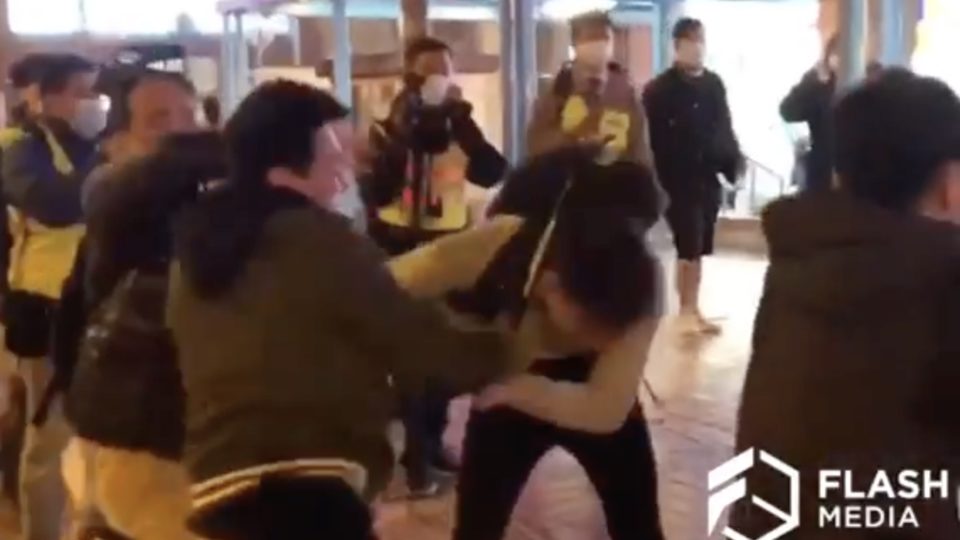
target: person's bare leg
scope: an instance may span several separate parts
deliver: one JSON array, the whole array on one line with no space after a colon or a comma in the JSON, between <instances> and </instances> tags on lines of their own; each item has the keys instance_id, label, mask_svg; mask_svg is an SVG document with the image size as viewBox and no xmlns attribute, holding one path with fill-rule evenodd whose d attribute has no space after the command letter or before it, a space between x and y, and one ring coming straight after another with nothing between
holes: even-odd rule
<instances>
[{"instance_id":1,"label":"person's bare leg","mask_svg":"<svg viewBox=\"0 0 960 540\"><path fill-rule=\"evenodd\" d=\"M719 334L722 330L719 325L708 320L704 316L700 306L700 293L702 282L703 266L701 258L691 263L691 270L690 285L691 289L690 296L693 307L693 311L699 323L700 331L705 334Z\"/></svg>"},{"instance_id":2,"label":"person's bare leg","mask_svg":"<svg viewBox=\"0 0 960 540\"><path fill-rule=\"evenodd\" d=\"M700 308L700 290L702 279L702 259L695 260L678 260L677 265L677 288L680 301L680 311L681 331L688 334L716 334L720 332L721 328L704 317Z\"/></svg>"},{"instance_id":3,"label":"person's bare leg","mask_svg":"<svg viewBox=\"0 0 960 540\"><path fill-rule=\"evenodd\" d=\"M681 333L686 334L698 334L700 331L700 326L697 308L695 291L693 287L693 280L694 262L681 259L677 261L676 274L676 287L680 305L678 322Z\"/></svg>"}]
</instances>

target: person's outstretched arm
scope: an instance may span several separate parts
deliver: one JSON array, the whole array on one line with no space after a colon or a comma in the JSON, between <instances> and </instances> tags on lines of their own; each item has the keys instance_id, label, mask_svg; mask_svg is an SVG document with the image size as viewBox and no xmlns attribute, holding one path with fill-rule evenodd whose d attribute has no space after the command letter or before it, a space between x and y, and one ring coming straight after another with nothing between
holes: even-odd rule
<instances>
[{"instance_id":1,"label":"person's outstretched arm","mask_svg":"<svg viewBox=\"0 0 960 540\"><path fill-rule=\"evenodd\" d=\"M400 287L386 266L380 253L372 243L344 229L335 233L343 237L337 241L336 264L324 261L329 282L331 298L340 300L337 306L343 331L355 335L359 344L367 349L372 358L383 363L402 393L420 393L428 380L438 380L453 392L464 393L476 391L503 376L512 362L513 349L508 340L494 330L470 330L456 327L432 301L414 298Z\"/></svg>"},{"instance_id":2,"label":"person's outstretched arm","mask_svg":"<svg viewBox=\"0 0 960 540\"><path fill-rule=\"evenodd\" d=\"M415 297L427 299L438 299L451 292L466 290L472 287L495 255L520 228L523 222L522 218L511 216L498 216L472 229L444 237L410 252L390 260L388 266L394 278L404 290Z\"/></svg>"},{"instance_id":3,"label":"person's outstretched arm","mask_svg":"<svg viewBox=\"0 0 960 540\"><path fill-rule=\"evenodd\" d=\"M637 323L609 348L601 353L588 381L584 383L559 382L541 376L525 374L514 377L500 385L493 386L478 397L476 405L481 408L508 406L539 419L552 423L562 428L592 433L605 434L614 432L620 428L637 401L637 392L653 339L659 324L659 318L650 318Z\"/></svg>"}]
</instances>

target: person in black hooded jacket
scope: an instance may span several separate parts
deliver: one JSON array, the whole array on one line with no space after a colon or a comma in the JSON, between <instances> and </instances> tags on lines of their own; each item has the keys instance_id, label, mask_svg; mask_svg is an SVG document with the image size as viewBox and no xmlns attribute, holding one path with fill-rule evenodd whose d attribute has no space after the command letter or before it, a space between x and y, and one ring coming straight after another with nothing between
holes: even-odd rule
<instances>
[{"instance_id":1,"label":"person in black hooded jacket","mask_svg":"<svg viewBox=\"0 0 960 540\"><path fill-rule=\"evenodd\" d=\"M835 113L839 191L806 194L771 205L764 216L764 230L770 246L770 265L754 331L753 352L742 396L736 445L739 453L761 449L799 471L799 529L792 538L814 540L942 540L960 538L956 496L960 472L960 243L960 100L942 81L916 76L905 70L890 70L841 99ZM850 471L856 489L866 489L880 470L896 479L903 470L946 471L951 476L946 498L899 500L876 504L913 507L918 527L894 531L887 527L854 530L819 526L819 508L874 503L843 498L843 490L828 489L822 498L817 473L826 469ZM790 509L785 481L757 467L745 474L752 493L778 508ZM741 500L733 511L731 527L754 539L783 522Z\"/></svg>"},{"instance_id":2,"label":"person in black hooded jacket","mask_svg":"<svg viewBox=\"0 0 960 540\"><path fill-rule=\"evenodd\" d=\"M800 82L794 86L781 103L780 112L784 121L806 123L810 133L810 150L802 156L805 171L804 190L819 191L831 189L833 173L833 139L832 112L837 86L837 72L839 65L838 41L835 36L827 42L823 56L815 68L806 72Z\"/></svg>"}]
</instances>

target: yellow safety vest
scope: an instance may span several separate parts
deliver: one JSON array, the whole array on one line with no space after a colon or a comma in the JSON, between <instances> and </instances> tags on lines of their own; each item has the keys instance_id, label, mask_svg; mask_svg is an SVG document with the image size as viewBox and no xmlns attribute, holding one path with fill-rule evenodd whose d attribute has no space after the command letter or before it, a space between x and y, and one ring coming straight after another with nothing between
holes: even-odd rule
<instances>
[{"instance_id":1,"label":"yellow safety vest","mask_svg":"<svg viewBox=\"0 0 960 540\"><path fill-rule=\"evenodd\" d=\"M429 215L426 211L422 211L419 225L422 230L434 232L460 231L469 225L469 210L466 195L466 174L468 159L465 153L455 144L451 144L449 150L443 154L433 156L428 175L433 201L425 201L421 208L425 208L429 202L439 205L441 212L437 215ZM403 194L391 204L380 209L377 215L382 222L397 227L412 227L415 222L413 212L415 207L411 190L405 189Z\"/></svg>"},{"instance_id":2,"label":"yellow safety vest","mask_svg":"<svg viewBox=\"0 0 960 540\"><path fill-rule=\"evenodd\" d=\"M54 299L60 299L63 284L69 275L80 243L86 230L82 224L63 227L48 227L27 216L17 209L8 206L8 221L13 241L11 248L8 276L11 289L30 292ZM74 174L75 168L66 152L49 130L42 129L53 158L53 163L58 172L66 176ZM27 136L24 131L17 129L7 129L0 136L0 143L5 147Z\"/></svg>"},{"instance_id":3,"label":"yellow safety vest","mask_svg":"<svg viewBox=\"0 0 960 540\"><path fill-rule=\"evenodd\" d=\"M618 77L611 76L607 92L604 100L605 104L601 113L599 125L599 135L605 138L610 137L609 147L623 154L629 150L631 123L632 116L631 103L624 98L631 96L629 83ZM573 94L565 101L561 114L561 127L564 131L569 133L573 132L590 113L590 108L586 101L581 95Z\"/></svg>"}]
</instances>

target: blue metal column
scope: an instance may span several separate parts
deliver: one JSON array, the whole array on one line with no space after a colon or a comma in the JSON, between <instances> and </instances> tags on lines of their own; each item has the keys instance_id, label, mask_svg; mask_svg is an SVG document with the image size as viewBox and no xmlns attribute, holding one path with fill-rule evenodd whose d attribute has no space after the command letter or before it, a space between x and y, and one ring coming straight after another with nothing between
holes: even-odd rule
<instances>
[{"instance_id":1,"label":"blue metal column","mask_svg":"<svg viewBox=\"0 0 960 540\"><path fill-rule=\"evenodd\" d=\"M536 2L524 0L515 0L514 5L514 10L517 52L516 57L516 69L517 101L516 105L517 131L513 138L516 145L516 159L523 159L525 155L527 126L532 116L532 110L537 94L538 86L537 41Z\"/></svg>"},{"instance_id":2,"label":"blue metal column","mask_svg":"<svg viewBox=\"0 0 960 540\"><path fill-rule=\"evenodd\" d=\"M236 36L236 63L237 63L235 80L237 84L236 91L236 99L238 104L251 92L253 85L253 79L251 70L250 55L250 46L247 41L245 33L244 20L244 14L240 12L235 14Z\"/></svg>"},{"instance_id":3,"label":"blue metal column","mask_svg":"<svg viewBox=\"0 0 960 540\"><path fill-rule=\"evenodd\" d=\"M882 38L880 60L884 65L905 65L909 63L909 58L906 30L906 14L903 0L883 0L881 8L882 26Z\"/></svg>"},{"instance_id":4,"label":"blue metal column","mask_svg":"<svg viewBox=\"0 0 960 540\"><path fill-rule=\"evenodd\" d=\"M290 27L293 55L293 61L295 66L301 66L303 57L302 50L302 29L299 17L290 17L291 27Z\"/></svg>"},{"instance_id":5,"label":"blue metal column","mask_svg":"<svg viewBox=\"0 0 960 540\"><path fill-rule=\"evenodd\" d=\"M334 50L334 61L333 59L335 93L342 103L348 107L352 107L352 52L349 22L347 11L347 0L333 0Z\"/></svg>"},{"instance_id":6,"label":"blue metal column","mask_svg":"<svg viewBox=\"0 0 960 540\"><path fill-rule=\"evenodd\" d=\"M840 23L841 67L840 81L842 86L848 86L856 83L862 78L865 69L864 50L866 18L866 0L843 0L840 4Z\"/></svg>"},{"instance_id":7,"label":"blue metal column","mask_svg":"<svg viewBox=\"0 0 960 540\"><path fill-rule=\"evenodd\" d=\"M518 65L517 28L516 21L514 17L514 3L521 0L500 0L500 16L501 40L500 46L503 108L503 151L508 160L515 163L520 157L518 137L519 131L519 98L521 91L517 83L516 77Z\"/></svg>"},{"instance_id":8,"label":"blue metal column","mask_svg":"<svg viewBox=\"0 0 960 540\"><path fill-rule=\"evenodd\" d=\"M232 45L233 37L231 33L231 22L232 14L228 13L224 13L222 17L223 21L223 31L221 39L221 51L219 65L219 92L224 115L229 116L234 107L233 79L236 76L233 69L233 49Z\"/></svg>"},{"instance_id":9,"label":"blue metal column","mask_svg":"<svg viewBox=\"0 0 960 540\"><path fill-rule=\"evenodd\" d=\"M683 10L683 0L657 0L656 4L659 20L659 42L654 45L655 62L654 65L654 72L658 74L668 68L672 65L674 44L672 35L674 23L682 16Z\"/></svg>"}]
</instances>

